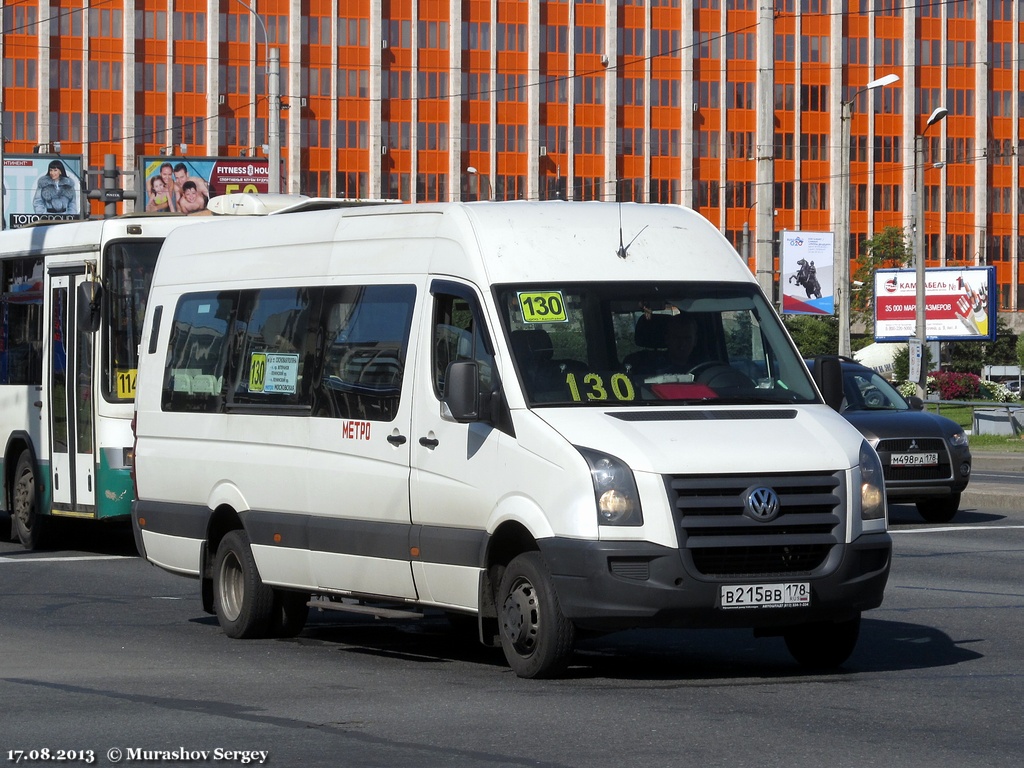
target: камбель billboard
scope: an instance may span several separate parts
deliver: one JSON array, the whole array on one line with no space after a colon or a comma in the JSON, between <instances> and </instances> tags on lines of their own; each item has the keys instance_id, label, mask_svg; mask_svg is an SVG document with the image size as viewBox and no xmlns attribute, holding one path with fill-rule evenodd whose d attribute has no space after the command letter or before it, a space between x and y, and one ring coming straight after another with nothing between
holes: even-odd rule
<instances>
[{"instance_id":1,"label":"\u043a\u0430\u043c\u0431\u0435\u043b\u044c billboard","mask_svg":"<svg viewBox=\"0 0 1024 768\"><path fill-rule=\"evenodd\" d=\"M926 338L936 340L994 340L996 332L995 283L995 272L993 267L946 267L927 269L925 277ZM880 269L875 272L874 295L875 341L904 341L916 335L917 281L916 270L896 269Z\"/></svg>"}]
</instances>

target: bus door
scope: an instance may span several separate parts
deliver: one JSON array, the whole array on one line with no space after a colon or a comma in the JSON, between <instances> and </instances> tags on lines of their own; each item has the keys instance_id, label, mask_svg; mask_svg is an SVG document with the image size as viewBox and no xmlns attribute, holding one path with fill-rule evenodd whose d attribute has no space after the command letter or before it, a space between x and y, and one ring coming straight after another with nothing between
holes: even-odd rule
<instances>
[{"instance_id":1,"label":"bus door","mask_svg":"<svg viewBox=\"0 0 1024 768\"><path fill-rule=\"evenodd\" d=\"M75 302L78 286L87 280L84 265L69 269L51 270L49 274L49 364L46 377L50 449L52 513L89 517L95 516L95 485L93 375L93 333L78 330Z\"/></svg>"}]
</instances>

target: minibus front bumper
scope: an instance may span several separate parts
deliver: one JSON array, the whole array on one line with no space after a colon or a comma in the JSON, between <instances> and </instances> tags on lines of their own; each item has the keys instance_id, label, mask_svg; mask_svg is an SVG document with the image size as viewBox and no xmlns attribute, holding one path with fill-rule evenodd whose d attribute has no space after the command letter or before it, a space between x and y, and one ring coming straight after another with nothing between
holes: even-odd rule
<instances>
[{"instance_id":1,"label":"minibus front bumper","mask_svg":"<svg viewBox=\"0 0 1024 768\"><path fill-rule=\"evenodd\" d=\"M583 541L554 537L538 542L552 576L562 613L581 628L608 631L639 627L783 627L815 621L843 621L881 604L890 568L892 541L888 533L865 534L850 544L836 544L823 566L811 572L762 575L710 576L693 572L683 551L644 542ZM722 586L795 584L804 582L811 588L808 604L789 607L722 608Z\"/></svg>"}]
</instances>

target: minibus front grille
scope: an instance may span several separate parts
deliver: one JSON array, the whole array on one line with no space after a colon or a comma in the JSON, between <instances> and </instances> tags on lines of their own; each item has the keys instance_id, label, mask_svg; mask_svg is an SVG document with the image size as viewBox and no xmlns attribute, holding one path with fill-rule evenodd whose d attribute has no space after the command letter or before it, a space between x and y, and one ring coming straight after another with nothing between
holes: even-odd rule
<instances>
[{"instance_id":1,"label":"minibus front grille","mask_svg":"<svg viewBox=\"0 0 1024 768\"><path fill-rule=\"evenodd\" d=\"M666 483L677 526L681 555L687 568L697 575L715 577L796 575L810 575L824 568L833 549L845 540L841 503L845 494L843 474L839 473L795 473L770 475L668 476ZM746 510L746 501L752 489L771 488L779 500L778 514L766 522Z\"/></svg>"}]
</instances>

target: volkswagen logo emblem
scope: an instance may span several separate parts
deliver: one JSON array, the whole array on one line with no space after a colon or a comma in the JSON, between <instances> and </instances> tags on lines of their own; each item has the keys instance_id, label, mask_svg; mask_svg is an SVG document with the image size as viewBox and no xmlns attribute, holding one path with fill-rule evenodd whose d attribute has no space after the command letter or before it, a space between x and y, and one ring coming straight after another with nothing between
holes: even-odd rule
<instances>
[{"instance_id":1,"label":"volkswagen logo emblem","mask_svg":"<svg viewBox=\"0 0 1024 768\"><path fill-rule=\"evenodd\" d=\"M749 489L746 495L744 506L744 514L751 518L760 522L769 522L778 516L780 503L776 492L771 488L762 486Z\"/></svg>"}]
</instances>

